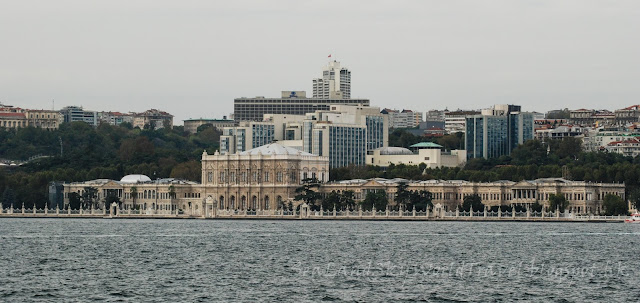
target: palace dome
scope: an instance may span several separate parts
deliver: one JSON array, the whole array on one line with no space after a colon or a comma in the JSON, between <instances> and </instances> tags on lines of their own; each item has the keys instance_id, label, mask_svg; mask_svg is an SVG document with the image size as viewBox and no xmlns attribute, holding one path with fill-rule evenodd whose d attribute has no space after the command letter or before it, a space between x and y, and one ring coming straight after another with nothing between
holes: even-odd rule
<instances>
[{"instance_id":1,"label":"palace dome","mask_svg":"<svg viewBox=\"0 0 640 303\"><path fill-rule=\"evenodd\" d=\"M123 177L120 181L120 182L125 183L139 183L151 181L151 180L148 176L139 174L133 174L131 175L127 175Z\"/></svg>"},{"instance_id":2,"label":"palace dome","mask_svg":"<svg viewBox=\"0 0 640 303\"><path fill-rule=\"evenodd\" d=\"M313 156L313 154L306 152L290 147L286 146L276 143L273 143L265 145L256 148L239 153L239 155L255 155L259 154L266 155L294 155L309 156Z\"/></svg>"}]
</instances>

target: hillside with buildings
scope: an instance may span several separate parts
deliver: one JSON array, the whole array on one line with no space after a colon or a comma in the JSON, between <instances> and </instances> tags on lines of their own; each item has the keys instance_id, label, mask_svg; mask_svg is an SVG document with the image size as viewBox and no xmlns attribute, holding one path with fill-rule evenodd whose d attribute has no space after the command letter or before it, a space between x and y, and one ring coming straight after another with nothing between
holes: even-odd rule
<instances>
[{"instance_id":1,"label":"hillside with buildings","mask_svg":"<svg viewBox=\"0 0 640 303\"><path fill-rule=\"evenodd\" d=\"M551 111L546 114L524 110L520 105L498 104L482 109L435 110L395 109L373 106L368 98L351 99L351 71L335 60L323 68L321 77L312 79L312 98L304 91L283 91L279 97L234 98L234 113L221 119L205 118L183 120L185 126L175 126L171 113L155 109L142 112L93 111L77 106L66 106L59 110L33 110L7 105L0 106L0 189L3 203L45 204L47 200L47 183L55 187L64 183L91 180L118 180L126 175L146 175L152 180L184 180L187 187L197 184L248 182L248 191L264 191L263 182L282 182L296 180L287 188L285 201L293 199L293 191L306 177L319 179L321 183L355 179L400 178L411 180L460 180L474 182L518 181L545 178L560 178L590 182L625 182L628 197L638 197L640 163L640 112L637 105L613 111L584 109ZM287 151L276 158L298 153L322 158L326 165L316 171L303 167L267 166L251 179L247 174L264 153ZM204 165L205 158L225 167L225 171L210 175ZM235 163L238 158L249 161ZM277 149L265 148L277 144ZM194 198L189 191L185 197Z\"/></svg>"}]
</instances>

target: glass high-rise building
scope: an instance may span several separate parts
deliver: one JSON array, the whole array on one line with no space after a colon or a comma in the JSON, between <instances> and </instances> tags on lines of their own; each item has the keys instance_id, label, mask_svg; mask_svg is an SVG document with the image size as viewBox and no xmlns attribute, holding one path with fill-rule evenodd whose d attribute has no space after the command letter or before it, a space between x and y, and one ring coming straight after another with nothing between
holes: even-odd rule
<instances>
[{"instance_id":1,"label":"glass high-rise building","mask_svg":"<svg viewBox=\"0 0 640 303\"><path fill-rule=\"evenodd\" d=\"M274 125L266 122L244 122L236 127L225 127L221 136L220 137L220 153L225 154L232 154L265 145L273 142L275 137Z\"/></svg>"},{"instance_id":2,"label":"glass high-rise building","mask_svg":"<svg viewBox=\"0 0 640 303\"><path fill-rule=\"evenodd\" d=\"M333 168L351 165L364 165L365 161L367 140L367 130L365 126L361 125L322 124L316 124L313 130L313 140L308 144L312 146L312 153L316 155L329 157L329 166Z\"/></svg>"},{"instance_id":3,"label":"glass high-rise building","mask_svg":"<svg viewBox=\"0 0 640 303\"><path fill-rule=\"evenodd\" d=\"M493 109L487 110L483 110L481 115L474 115L466 117L465 146L467 153L467 158L496 158L505 155L509 155L516 146L534 138L534 119L532 113L520 112L520 106L510 105L496 105Z\"/></svg>"}]
</instances>

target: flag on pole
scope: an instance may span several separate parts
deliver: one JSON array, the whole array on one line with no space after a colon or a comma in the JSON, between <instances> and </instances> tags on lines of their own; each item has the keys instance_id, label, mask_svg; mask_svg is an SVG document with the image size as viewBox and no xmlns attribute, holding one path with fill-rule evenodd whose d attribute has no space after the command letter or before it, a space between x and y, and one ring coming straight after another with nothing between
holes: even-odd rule
<instances>
[{"instance_id":1,"label":"flag on pole","mask_svg":"<svg viewBox=\"0 0 640 303\"><path fill-rule=\"evenodd\" d=\"M331 58L331 54L327 56L329 57L327 58Z\"/></svg>"}]
</instances>

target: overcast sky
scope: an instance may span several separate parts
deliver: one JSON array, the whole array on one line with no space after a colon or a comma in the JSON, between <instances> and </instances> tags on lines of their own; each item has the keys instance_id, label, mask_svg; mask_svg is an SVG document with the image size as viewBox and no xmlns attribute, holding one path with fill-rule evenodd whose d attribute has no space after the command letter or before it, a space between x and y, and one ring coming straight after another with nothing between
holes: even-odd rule
<instances>
[{"instance_id":1,"label":"overcast sky","mask_svg":"<svg viewBox=\"0 0 640 303\"><path fill-rule=\"evenodd\" d=\"M373 106L421 110L486 108L496 103L521 104L526 111L545 111L558 108L593 108L616 109L640 103L640 1L559 1L483 1L427 0L405 1L302 1L120 0L98 1L76 0L0 0L0 102L27 108L51 108L54 98L56 110L67 105L80 105L92 110L135 111L157 108L174 114L176 125L188 118L219 118L233 112L233 98L261 96L278 97L281 90L306 90L310 96L312 78L319 77L329 54L352 71L352 97L370 98Z\"/></svg>"}]
</instances>

